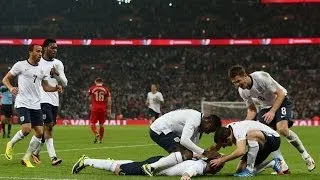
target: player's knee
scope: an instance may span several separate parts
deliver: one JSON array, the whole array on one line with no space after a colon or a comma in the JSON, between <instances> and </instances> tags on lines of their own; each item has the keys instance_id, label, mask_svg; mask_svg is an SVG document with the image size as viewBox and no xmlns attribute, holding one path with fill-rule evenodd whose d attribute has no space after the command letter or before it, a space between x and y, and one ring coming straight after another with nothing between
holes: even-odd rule
<instances>
[{"instance_id":1,"label":"player's knee","mask_svg":"<svg viewBox=\"0 0 320 180\"><path fill-rule=\"evenodd\" d=\"M283 126L279 126L277 129L278 133L282 135L283 136L287 137L289 132L289 131L288 127Z\"/></svg>"},{"instance_id":2,"label":"player's knee","mask_svg":"<svg viewBox=\"0 0 320 180\"><path fill-rule=\"evenodd\" d=\"M187 160L191 160L193 157L193 152L189 150L185 149L187 150L180 151L183 159L184 161Z\"/></svg>"},{"instance_id":3,"label":"player's knee","mask_svg":"<svg viewBox=\"0 0 320 180\"><path fill-rule=\"evenodd\" d=\"M23 125L22 128L22 132L24 136L26 136L30 133L32 129L31 126L25 125Z\"/></svg>"}]
</instances>

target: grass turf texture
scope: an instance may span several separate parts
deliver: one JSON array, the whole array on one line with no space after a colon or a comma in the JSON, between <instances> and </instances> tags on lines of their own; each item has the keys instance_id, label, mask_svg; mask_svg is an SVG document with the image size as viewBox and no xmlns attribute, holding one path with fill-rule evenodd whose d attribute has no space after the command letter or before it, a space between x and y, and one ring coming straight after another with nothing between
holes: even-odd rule
<instances>
[{"instance_id":1,"label":"grass turf texture","mask_svg":"<svg viewBox=\"0 0 320 180\"><path fill-rule=\"evenodd\" d=\"M78 174L71 174L71 168L81 155L84 154L92 158L100 158L105 159L109 157L114 159L133 160L139 161L155 155L166 155L166 152L159 147L149 138L148 127L144 126L107 126L105 129L105 138L103 144L93 144L93 136L89 130L89 126L58 126L54 128L54 143L58 157L63 159L63 163L57 166L52 166L44 145L40 157L42 163L34 168L27 168L21 165L20 161L27 148L31 135L19 142L14 149L13 160L9 161L5 159L4 154L6 143L9 139L0 139L0 145L2 148L0 159L0 179L98 179L128 179L132 180L143 179L180 179L180 177L162 177L132 176L115 176L113 173L88 167ZM285 139L282 139L281 150L293 174L281 176L270 175L271 170L267 170L253 178L261 180L284 179L309 179L320 179L320 170L318 166L312 173L308 172L305 164L297 150L292 147ZM315 127L294 127L293 130L297 133L307 149L317 163L320 162L319 154L320 146L318 138L319 128ZM238 161L237 159L226 164L224 168L216 176L211 176L197 177L192 179L236 179L233 174ZM211 145L213 139L212 135L204 135L201 141L200 147L207 147ZM11 136L15 134L20 126L16 124L13 128ZM234 147L220 150L223 153L230 153Z\"/></svg>"}]
</instances>

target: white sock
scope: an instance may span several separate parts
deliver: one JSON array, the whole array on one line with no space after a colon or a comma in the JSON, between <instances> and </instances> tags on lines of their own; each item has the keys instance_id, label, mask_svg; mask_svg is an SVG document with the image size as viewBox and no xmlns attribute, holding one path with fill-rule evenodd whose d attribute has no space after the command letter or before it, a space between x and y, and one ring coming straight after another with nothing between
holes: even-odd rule
<instances>
[{"instance_id":1,"label":"white sock","mask_svg":"<svg viewBox=\"0 0 320 180\"><path fill-rule=\"evenodd\" d=\"M272 157L275 158L279 158L282 162L282 170L286 170L289 169L289 168L284 159L280 150L279 148L278 150L271 153Z\"/></svg>"},{"instance_id":2,"label":"white sock","mask_svg":"<svg viewBox=\"0 0 320 180\"><path fill-rule=\"evenodd\" d=\"M56 154L53 143L53 138L48 138L50 139L46 139L45 141L47 149L49 156L51 159L52 160L55 156L56 158Z\"/></svg>"},{"instance_id":3,"label":"white sock","mask_svg":"<svg viewBox=\"0 0 320 180\"><path fill-rule=\"evenodd\" d=\"M25 154L23 158L25 160L29 160L32 152L34 152L38 147L39 145L40 147L41 142L41 138L37 138L36 136L32 136L31 140L30 141L29 146L26 153Z\"/></svg>"},{"instance_id":4,"label":"white sock","mask_svg":"<svg viewBox=\"0 0 320 180\"><path fill-rule=\"evenodd\" d=\"M102 169L107 170L113 172L115 171L117 165L116 161L112 160L108 160L94 159L85 159L84 161L84 165L87 166L91 166L98 169Z\"/></svg>"},{"instance_id":5,"label":"white sock","mask_svg":"<svg viewBox=\"0 0 320 180\"><path fill-rule=\"evenodd\" d=\"M25 137L22 132L22 130L19 130L13 137L9 142L9 144L12 146L10 147L14 147L14 145Z\"/></svg>"},{"instance_id":6,"label":"white sock","mask_svg":"<svg viewBox=\"0 0 320 180\"><path fill-rule=\"evenodd\" d=\"M286 137L289 143L293 145L301 154L304 159L308 157L309 155L306 150L304 146L299 138L296 133L290 130L289 131L288 136Z\"/></svg>"},{"instance_id":7,"label":"white sock","mask_svg":"<svg viewBox=\"0 0 320 180\"><path fill-rule=\"evenodd\" d=\"M273 168L273 167L275 163L275 161L273 160L269 161L265 161L262 163L256 166L254 170L254 174L260 173L262 171L267 168Z\"/></svg>"},{"instance_id":8,"label":"white sock","mask_svg":"<svg viewBox=\"0 0 320 180\"><path fill-rule=\"evenodd\" d=\"M150 165L151 167L155 169L169 167L173 166L182 162L183 162L183 160L182 156L180 152L176 152L169 154L169 155L158 160L158 161L151 164Z\"/></svg>"},{"instance_id":9,"label":"white sock","mask_svg":"<svg viewBox=\"0 0 320 180\"><path fill-rule=\"evenodd\" d=\"M259 151L259 145L257 141L251 140L246 141L248 142L249 150L248 148L247 159L247 169L251 172L253 172L256 158Z\"/></svg>"},{"instance_id":10,"label":"white sock","mask_svg":"<svg viewBox=\"0 0 320 180\"><path fill-rule=\"evenodd\" d=\"M41 143L38 147L33 153L35 155L39 155L42 148L44 144L44 143L41 142Z\"/></svg>"}]
</instances>

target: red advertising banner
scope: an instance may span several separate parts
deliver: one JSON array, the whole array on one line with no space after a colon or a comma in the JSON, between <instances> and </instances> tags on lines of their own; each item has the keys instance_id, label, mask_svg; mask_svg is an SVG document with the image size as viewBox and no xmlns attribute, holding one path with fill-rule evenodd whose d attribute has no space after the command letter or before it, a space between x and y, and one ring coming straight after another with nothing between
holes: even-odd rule
<instances>
[{"instance_id":1,"label":"red advertising banner","mask_svg":"<svg viewBox=\"0 0 320 180\"><path fill-rule=\"evenodd\" d=\"M150 121L146 119L140 119L136 120L130 119L127 119L123 120L106 120L105 124L103 125L108 126L130 126L139 125L146 126L150 125ZM89 120L79 119L66 119L62 120L57 120L57 125L65 125L78 126L89 125L90 123L90 121ZM306 119L308 120L294 120L294 125L292 126L319 126L320 124L320 120L310 120ZM222 120L223 125L224 125L231 123L236 121L234 120Z\"/></svg>"},{"instance_id":2,"label":"red advertising banner","mask_svg":"<svg viewBox=\"0 0 320 180\"><path fill-rule=\"evenodd\" d=\"M277 4L281 3L279 4L284 3L320 3L320 0L261 0L261 3L279 3Z\"/></svg>"},{"instance_id":3,"label":"red advertising banner","mask_svg":"<svg viewBox=\"0 0 320 180\"><path fill-rule=\"evenodd\" d=\"M249 39L124 39L126 40L120 39L57 39L57 44L63 46L239 46L243 45L247 46L258 45L256 46L263 45L311 45L320 44L320 38L258 38L251 38ZM22 45L41 44L45 39L8 39L0 38L0 45Z\"/></svg>"}]
</instances>

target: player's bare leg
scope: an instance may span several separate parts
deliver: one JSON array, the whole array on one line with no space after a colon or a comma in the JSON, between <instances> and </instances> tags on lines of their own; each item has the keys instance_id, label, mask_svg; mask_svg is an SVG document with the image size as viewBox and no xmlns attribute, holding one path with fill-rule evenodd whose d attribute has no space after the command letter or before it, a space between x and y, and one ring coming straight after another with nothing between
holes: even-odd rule
<instances>
[{"instance_id":1,"label":"player's bare leg","mask_svg":"<svg viewBox=\"0 0 320 180\"><path fill-rule=\"evenodd\" d=\"M90 126L91 130L94 135L94 141L92 142L97 143L98 142L99 136L99 132L98 134L97 129L95 123L91 123Z\"/></svg>"},{"instance_id":2,"label":"player's bare leg","mask_svg":"<svg viewBox=\"0 0 320 180\"><path fill-rule=\"evenodd\" d=\"M102 143L104 135L104 124L100 124L99 127L99 143Z\"/></svg>"},{"instance_id":3,"label":"player's bare leg","mask_svg":"<svg viewBox=\"0 0 320 180\"><path fill-rule=\"evenodd\" d=\"M308 170L311 171L315 169L315 163L313 159L310 155L305 148L303 144L297 135L297 134L292 131L288 128L288 121L281 121L277 123L277 131L283 136L287 138L288 142L296 148L299 152L306 163Z\"/></svg>"},{"instance_id":4,"label":"player's bare leg","mask_svg":"<svg viewBox=\"0 0 320 180\"><path fill-rule=\"evenodd\" d=\"M4 115L1 115L1 127L3 134L3 138L7 137L6 136L5 124L6 122L5 123L6 119Z\"/></svg>"}]
</instances>

